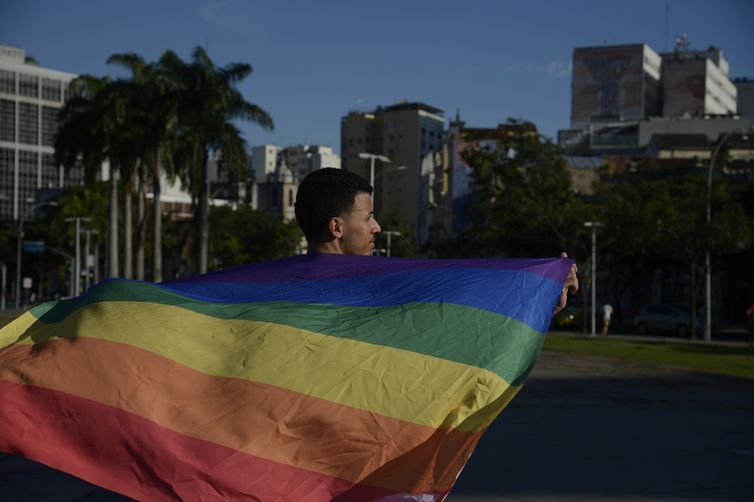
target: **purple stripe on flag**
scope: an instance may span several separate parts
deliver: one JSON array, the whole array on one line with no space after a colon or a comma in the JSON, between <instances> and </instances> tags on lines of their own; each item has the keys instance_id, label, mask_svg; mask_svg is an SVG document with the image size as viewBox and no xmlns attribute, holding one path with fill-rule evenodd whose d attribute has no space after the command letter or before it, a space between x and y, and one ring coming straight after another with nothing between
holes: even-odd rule
<instances>
[{"instance_id":1,"label":"purple stripe on flag","mask_svg":"<svg viewBox=\"0 0 754 502\"><path fill-rule=\"evenodd\" d=\"M565 258L521 259L493 259L411 260L394 258L314 253L289 257L276 260L251 264L172 282L190 283L289 282L304 280L311 281L341 279L387 274L406 271L441 269L466 269L519 270L538 275L557 282L563 282L564 270L569 269L574 260Z\"/></svg>"}]
</instances>

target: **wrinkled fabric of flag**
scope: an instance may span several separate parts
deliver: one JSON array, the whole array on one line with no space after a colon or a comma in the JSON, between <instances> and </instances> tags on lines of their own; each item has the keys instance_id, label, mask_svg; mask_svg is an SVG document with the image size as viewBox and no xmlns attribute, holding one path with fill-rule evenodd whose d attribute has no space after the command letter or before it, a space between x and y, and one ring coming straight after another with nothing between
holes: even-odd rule
<instances>
[{"instance_id":1,"label":"wrinkled fabric of flag","mask_svg":"<svg viewBox=\"0 0 754 502\"><path fill-rule=\"evenodd\" d=\"M373 257L313 254L260 263L163 284L121 280L104 281L77 298L44 304L33 308L0 331L0 450L43 463L108 489L141 500L203 500L226 499L313 501L433 501L445 499L484 431L521 388L536 361L556 303L572 261L564 258L527 260L403 260Z\"/></svg>"}]
</instances>

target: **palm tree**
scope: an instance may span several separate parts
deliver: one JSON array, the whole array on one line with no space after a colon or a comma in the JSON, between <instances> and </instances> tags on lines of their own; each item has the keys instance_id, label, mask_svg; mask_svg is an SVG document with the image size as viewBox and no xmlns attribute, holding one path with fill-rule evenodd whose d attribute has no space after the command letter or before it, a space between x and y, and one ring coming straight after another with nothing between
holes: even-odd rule
<instances>
[{"instance_id":1,"label":"palm tree","mask_svg":"<svg viewBox=\"0 0 754 502\"><path fill-rule=\"evenodd\" d=\"M234 86L252 73L252 66L242 63L232 63L224 67L217 67L202 47L196 47L192 53L192 60L190 65L174 59L170 61L169 70L172 78L180 90L177 114L176 146L179 153L175 163L182 166L180 174L190 188L194 205L194 243L196 247L196 271L201 274L207 272L207 255L209 231L208 218L208 159L221 153L223 169L242 173L246 168L246 143L237 127L232 122L236 120L248 120L268 130L274 129L273 122L268 113L258 106L247 101Z\"/></svg>"},{"instance_id":2,"label":"palm tree","mask_svg":"<svg viewBox=\"0 0 754 502\"><path fill-rule=\"evenodd\" d=\"M115 54L108 59L108 64L117 64L126 68L131 72L130 90L133 101L133 109L138 111L133 118L139 125L139 130L132 147L137 149L140 158L139 191L143 191L139 199L139 224L137 262L137 278L144 279L144 251L145 219L143 192L144 181L148 172L151 178L153 195L153 244L152 248L153 282L162 282L161 177L164 170L172 164L168 162L163 162L168 150L165 146L169 139L170 130L175 121L175 93L173 80L167 78L163 60L170 61L178 57L168 50L157 64L148 64L140 55L133 53ZM137 171L135 170L126 187L133 188Z\"/></svg>"},{"instance_id":3,"label":"palm tree","mask_svg":"<svg viewBox=\"0 0 754 502\"><path fill-rule=\"evenodd\" d=\"M56 162L70 168L81 165L84 169L86 183L92 183L104 160L109 158L114 150L113 145L117 137L118 122L123 109L116 98L117 93L112 92L112 82L106 78L99 78L85 75L73 80L69 88L71 96L66 102L60 113L59 127L55 142ZM110 159L111 196L110 200L109 249L109 261L108 274L111 278L118 276L117 164Z\"/></svg>"}]
</instances>

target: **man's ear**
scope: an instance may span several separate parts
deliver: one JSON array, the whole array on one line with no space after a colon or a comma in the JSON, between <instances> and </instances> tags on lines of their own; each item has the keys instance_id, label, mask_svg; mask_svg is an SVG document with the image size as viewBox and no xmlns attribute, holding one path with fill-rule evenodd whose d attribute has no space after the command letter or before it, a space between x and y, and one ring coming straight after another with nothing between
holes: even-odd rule
<instances>
[{"instance_id":1,"label":"man's ear","mask_svg":"<svg viewBox=\"0 0 754 502\"><path fill-rule=\"evenodd\" d=\"M328 227L330 233L332 237L338 239L343 237L343 220L338 217L334 217L329 220Z\"/></svg>"}]
</instances>

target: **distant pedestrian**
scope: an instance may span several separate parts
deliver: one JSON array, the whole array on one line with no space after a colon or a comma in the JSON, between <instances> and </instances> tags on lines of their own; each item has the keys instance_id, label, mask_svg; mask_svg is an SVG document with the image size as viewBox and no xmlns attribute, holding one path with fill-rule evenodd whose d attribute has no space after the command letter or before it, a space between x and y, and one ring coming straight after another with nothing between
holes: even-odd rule
<instances>
[{"instance_id":1,"label":"distant pedestrian","mask_svg":"<svg viewBox=\"0 0 754 502\"><path fill-rule=\"evenodd\" d=\"M608 303L605 303L603 307L603 320L602 335L607 336L613 310L612 306Z\"/></svg>"},{"instance_id":2,"label":"distant pedestrian","mask_svg":"<svg viewBox=\"0 0 754 502\"><path fill-rule=\"evenodd\" d=\"M748 341L749 347L754 347L754 303L752 303L746 311L746 326L748 337Z\"/></svg>"}]
</instances>

